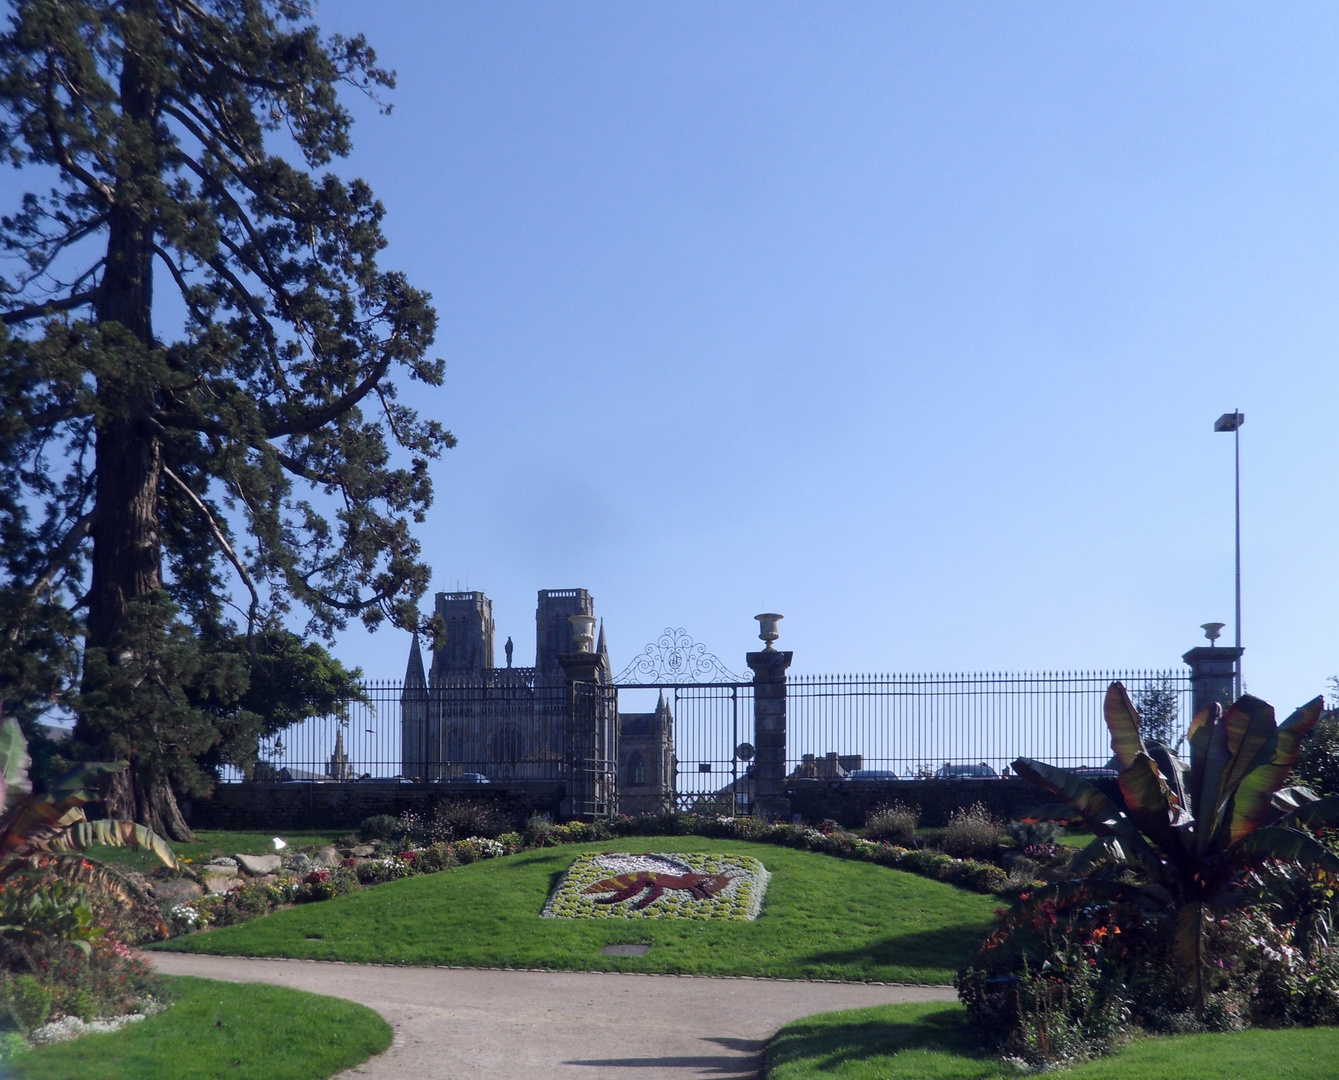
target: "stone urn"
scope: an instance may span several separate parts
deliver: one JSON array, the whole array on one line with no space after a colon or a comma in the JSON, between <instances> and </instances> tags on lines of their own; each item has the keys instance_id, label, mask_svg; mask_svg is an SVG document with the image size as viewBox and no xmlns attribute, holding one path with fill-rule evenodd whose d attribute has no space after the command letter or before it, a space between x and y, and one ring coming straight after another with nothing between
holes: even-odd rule
<instances>
[{"instance_id":1,"label":"stone urn","mask_svg":"<svg viewBox=\"0 0 1339 1080\"><path fill-rule=\"evenodd\" d=\"M569 616L568 620L572 628L573 642L574 649L578 652L592 652L594 647L596 618L592 615L577 614Z\"/></svg>"},{"instance_id":2,"label":"stone urn","mask_svg":"<svg viewBox=\"0 0 1339 1080\"><path fill-rule=\"evenodd\" d=\"M765 613L754 616L760 624L759 638L764 641L766 650L773 650L773 644L779 637L778 623L784 616L778 613Z\"/></svg>"}]
</instances>

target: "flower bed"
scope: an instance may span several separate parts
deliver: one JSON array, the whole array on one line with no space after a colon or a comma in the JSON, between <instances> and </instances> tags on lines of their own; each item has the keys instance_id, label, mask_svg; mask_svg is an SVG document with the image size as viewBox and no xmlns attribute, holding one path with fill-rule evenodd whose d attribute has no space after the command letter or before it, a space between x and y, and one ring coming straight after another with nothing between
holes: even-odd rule
<instances>
[{"instance_id":1,"label":"flower bed","mask_svg":"<svg viewBox=\"0 0 1339 1080\"><path fill-rule=\"evenodd\" d=\"M578 855L547 899L540 915L551 918L669 918L750 920L757 919L770 876L761 862L748 856L698 853L646 853L640 855L605 853Z\"/></svg>"}]
</instances>

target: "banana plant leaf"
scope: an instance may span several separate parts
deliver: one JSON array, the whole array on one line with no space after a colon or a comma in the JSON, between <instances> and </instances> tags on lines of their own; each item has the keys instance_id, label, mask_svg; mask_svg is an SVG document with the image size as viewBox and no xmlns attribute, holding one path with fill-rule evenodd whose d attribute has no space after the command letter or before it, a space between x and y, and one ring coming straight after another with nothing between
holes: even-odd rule
<instances>
[{"instance_id":1,"label":"banana plant leaf","mask_svg":"<svg viewBox=\"0 0 1339 1080\"><path fill-rule=\"evenodd\" d=\"M1235 843L1250 832L1276 817L1280 809L1275 803L1282 787L1300 755L1302 741L1318 722L1323 705L1323 698L1317 697L1294 712L1278 729L1273 739L1260 748L1255 766L1242 778L1233 794L1231 810L1228 820L1228 843Z\"/></svg>"},{"instance_id":2,"label":"banana plant leaf","mask_svg":"<svg viewBox=\"0 0 1339 1080\"><path fill-rule=\"evenodd\" d=\"M82 851L93 845L113 847L128 847L151 851L162 863L174 869L178 868L178 861L165 839L146 827L130 822L106 819L79 822L66 829L44 846L53 852Z\"/></svg>"},{"instance_id":3,"label":"banana plant leaf","mask_svg":"<svg viewBox=\"0 0 1339 1080\"><path fill-rule=\"evenodd\" d=\"M1222 712L1222 706L1215 702L1203 709L1194 716L1187 734L1187 744L1190 760L1190 774L1187 792L1190 802L1191 813L1197 815L1201 812L1200 793L1202 788L1209 743L1212 732Z\"/></svg>"},{"instance_id":4,"label":"banana plant leaf","mask_svg":"<svg viewBox=\"0 0 1339 1080\"><path fill-rule=\"evenodd\" d=\"M1181 824L1191 819L1193 815L1188 789L1190 766L1165 745L1155 740L1146 743L1148 755L1153 761L1181 812L1177 817L1173 824Z\"/></svg>"},{"instance_id":5,"label":"banana plant leaf","mask_svg":"<svg viewBox=\"0 0 1339 1080\"><path fill-rule=\"evenodd\" d=\"M31 759L27 749L26 740L16 719L7 716L0 724L0 810L9 810L33 790L29 775Z\"/></svg>"},{"instance_id":6,"label":"banana plant leaf","mask_svg":"<svg viewBox=\"0 0 1339 1080\"><path fill-rule=\"evenodd\" d=\"M90 789L94 788L102 778L124 771L129 765L126 761L82 763L76 765L52 782L48 794L56 798L79 795L85 803L100 797Z\"/></svg>"},{"instance_id":7,"label":"banana plant leaf","mask_svg":"<svg viewBox=\"0 0 1339 1080\"><path fill-rule=\"evenodd\" d=\"M1196 851L1201 857L1207 854L1216 834L1220 810L1225 798L1222 781L1231 764L1234 744L1240 745L1242 735L1251 718L1251 713L1234 705L1212 717L1204 750L1197 758L1192 751L1192 782L1198 781L1198 787L1192 791L1196 821Z\"/></svg>"},{"instance_id":8,"label":"banana plant leaf","mask_svg":"<svg viewBox=\"0 0 1339 1080\"><path fill-rule=\"evenodd\" d=\"M1277 827L1319 828L1339 824L1339 796L1330 796L1302 804L1273 823ZM1288 791L1295 791L1298 789L1284 789Z\"/></svg>"},{"instance_id":9,"label":"banana plant leaf","mask_svg":"<svg viewBox=\"0 0 1339 1080\"><path fill-rule=\"evenodd\" d=\"M1276 825L1257 828L1232 847L1233 852L1265 858L1289 861L1311 866L1318 866L1332 874L1339 873L1339 859L1326 847L1312 836L1297 829Z\"/></svg>"},{"instance_id":10,"label":"banana plant leaf","mask_svg":"<svg viewBox=\"0 0 1339 1080\"><path fill-rule=\"evenodd\" d=\"M1112 751L1122 769L1128 768L1138 755L1145 752L1140 730L1138 713L1125 688L1120 682L1113 682L1108 688L1104 702L1104 717L1111 736Z\"/></svg>"},{"instance_id":11,"label":"banana plant leaf","mask_svg":"<svg viewBox=\"0 0 1339 1080\"><path fill-rule=\"evenodd\" d=\"M84 820L82 807L88 800L77 795L56 801L47 796L29 799L5 815L0 822L0 864L15 856L25 854L37 843L46 839L58 831Z\"/></svg>"},{"instance_id":12,"label":"banana plant leaf","mask_svg":"<svg viewBox=\"0 0 1339 1080\"><path fill-rule=\"evenodd\" d=\"M1119 774L1118 783L1130 820L1168 856L1181 855L1181 835L1177 833L1174 824L1180 816L1172 798L1171 792L1151 758L1141 751L1135 757L1131 764Z\"/></svg>"},{"instance_id":13,"label":"banana plant leaf","mask_svg":"<svg viewBox=\"0 0 1339 1080\"><path fill-rule=\"evenodd\" d=\"M1152 853L1146 845L1132 845L1116 836L1104 836L1096 839L1079 851L1070 862L1069 873L1075 877L1084 877L1105 866L1134 866L1140 868L1155 881L1163 875L1163 864L1155 857L1149 858Z\"/></svg>"},{"instance_id":14,"label":"banana plant leaf","mask_svg":"<svg viewBox=\"0 0 1339 1080\"><path fill-rule=\"evenodd\" d=\"M1088 824L1100 833L1114 833L1130 840L1136 839L1137 831L1128 819L1124 817L1108 797L1089 781L1070 772L1029 758L1019 758L1013 762L1013 770L1025 779L1051 793L1083 817Z\"/></svg>"}]
</instances>

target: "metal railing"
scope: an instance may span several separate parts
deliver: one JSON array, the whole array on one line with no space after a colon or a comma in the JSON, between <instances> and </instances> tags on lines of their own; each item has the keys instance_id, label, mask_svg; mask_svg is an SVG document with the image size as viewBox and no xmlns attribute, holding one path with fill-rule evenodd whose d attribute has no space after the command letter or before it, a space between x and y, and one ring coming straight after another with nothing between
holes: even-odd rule
<instances>
[{"instance_id":1,"label":"metal railing","mask_svg":"<svg viewBox=\"0 0 1339 1080\"><path fill-rule=\"evenodd\" d=\"M946 766L988 765L998 772L1020 755L1067 767L1105 765L1111 754L1101 706L1109 682L1121 680L1137 702L1153 694L1176 742L1190 719L1190 677L1179 671L1111 671L1072 673L980 673L873 675L792 675L787 686L787 772L835 777L858 769L911 778L938 774ZM652 689L644 686L602 687L591 746L573 739L570 721L569 688L537 682L532 669L502 669L480 678L461 679L430 689L389 681L365 683L362 697L263 741L256 779L347 780L366 777L467 783L480 776L494 782L570 779L573 761L585 754L601 776L614 774L619 756L612 711L637 709L637 698L621 701L621 695ZM751 793L747 759L736 754L741 743L753 742L753 690L751 682L662 686L672 717L673 752L678 762L672 796L678 806L746 807ZM610 795L592 780L590 800L604 805ZM243 779L238 770L227 770L225 782Z\"/></svg>"},{"instance_id":2,"label":"metal railing","mask_svg":"<svg viewBox=\"0 0 1339 1080\"><path fill-rule=\"evenodd\" d=\"M1063 767L1103 767L1112 755L1103 715L1103 700L1110 682L1121 681L1135 700L1156 701L1176 740L1182 736L1191 716L1189 675L1178 671L1096 671L1076 673L952 673L936 674L791 676L787 692L787 772L808 767L804 756L812 753L815 773L832 772L833 753L845 768L892 773L905 779L938 775L948 767L986 764L998 773L1019 756L1033 757Z\"/></svg>"}]
</instances>

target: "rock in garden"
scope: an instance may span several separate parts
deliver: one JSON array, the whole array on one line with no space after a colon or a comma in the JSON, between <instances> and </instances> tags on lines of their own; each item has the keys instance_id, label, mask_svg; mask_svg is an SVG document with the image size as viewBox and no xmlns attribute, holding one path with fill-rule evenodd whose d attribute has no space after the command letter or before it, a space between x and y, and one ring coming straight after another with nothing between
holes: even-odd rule
<instances>
[{"instance_id":1,"label":"rock in garden","mask_svg":"<svg viewBox=\"0 0 1339 1080\"><path fill-rule=\"evenodd\" d=\"M335 866L341 861L341 857L337 849L332 846L327 846L318 850L315 855L315 860L329 866Z\"/></svg>"},{"instance_id":2,"label":"rock in garden","mask_svg":"<svg viewBox=\"0 0 1339 1080\"><path fill-rule=\"evenodd\" d=\"M240 879L236 873L235 868L212 865L206 865L200 868L200 875L207 891L213 894L222 894L240 883Z\"/></svg>"},{"instance_id":3,"label":"rock in garden","mask_svg":"<svg viewBox=\"0 0 1339 1080\"><path fill-rule=\"evenodd\" d=\"M234 856L241 867L249 876L256 877L273 873L280 868L282 861L278 854L254 855L239 854Z\"/></svg>"},{"instance_id":4,"label":"rock in garden","mask_svg":"<svg viewBox=\"0 0 1339 1080\"><path fill-rule=\"evenodd\" d=\"M368 857L373 855L375 851L375 847L369 844L353 846L350 850L350 854L354 857Z\"/></svg>"},{"instance_id":5,"label":"rock in garden","mask_svg":"<svg viewBox=\"0 0 1339 1080\"><path fill-rule=\"evenodd\" d=\"M152 892L155 899L160 905L171 907L203 896L205 891L202 886L188 878L155 880L152 885Z\"/></svg>"}]
</instances>

